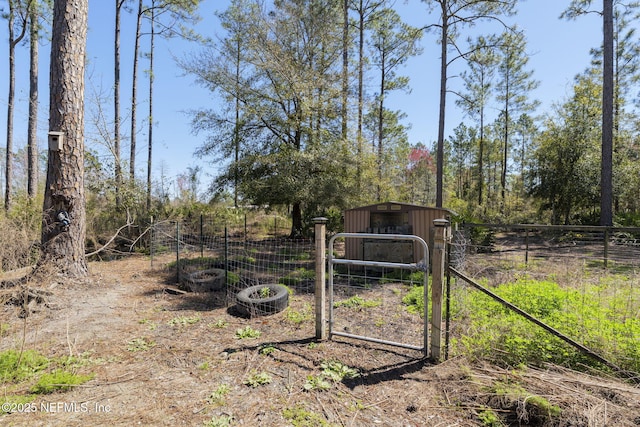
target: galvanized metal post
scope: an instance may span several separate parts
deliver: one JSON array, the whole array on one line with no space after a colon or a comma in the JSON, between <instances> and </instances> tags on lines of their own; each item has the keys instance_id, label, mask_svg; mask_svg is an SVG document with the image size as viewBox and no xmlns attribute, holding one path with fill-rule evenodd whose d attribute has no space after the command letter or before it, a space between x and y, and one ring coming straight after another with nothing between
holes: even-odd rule
<instances>
[{"instance_id":1,"label":"galvanized metal post","mask_svg":"<svg viewBox=\"0 0 640 427\"><path fill-rule=\"evenodd\" d=\"M435 229L434 244L434 248L432 256L432 292L431 296L432 300L431 319L431 358L435 361L441 360L442 314L443 292L443 284L445 276L445 262L446 240L448 233L449 220L443 219L436 219L434 222Z\"/></svg>"},{"instance_id":2,"label":"galvanized metal post","mask_svg":"<svg viewBox=\"0 0 640 427\"><path fill-rule=\"evenodd\" d=\"M312 219L315 225L315 314L316 324L315 322L316 339L324 341L327 337L326 328L326 288L325 284L326 278L326 225L329 219L322 217Z\"/></svg>"},{"instance_id":3,"label":"galvanized metal post","mask_svg":"<svg viewBox=\"0 0 640 427\"><path fill-rule=\"evenodd\" d=\"M201 214L200 217L200 246L201 258L204 258L204 241L203 228L204 223L203 218L203 214Z\"/></svg>"},{"instance_id":4,"label":"galvanized metal post","mask_svg":"<svg viewBox=\"0 0 640 427\"><path fill-rule=\"evenodd\" d=\"M181 279L180 264L180 225L179 221L176 221L176 273L176 277L177 283L180 283Z\"/></svg>"},{"instance_id":5,"label":"galvanized metal post","mask_svg":"<svg viewBox=\"0 0 640 427\"><path fill-rule=\"evenodd\" d=\"M149 247L150 255L151 267L153 270L154 266L154 248L156 235L155 234L155 229L154 218L152 215L150 218L150 232Z\"/></svg>"}]
</instances>

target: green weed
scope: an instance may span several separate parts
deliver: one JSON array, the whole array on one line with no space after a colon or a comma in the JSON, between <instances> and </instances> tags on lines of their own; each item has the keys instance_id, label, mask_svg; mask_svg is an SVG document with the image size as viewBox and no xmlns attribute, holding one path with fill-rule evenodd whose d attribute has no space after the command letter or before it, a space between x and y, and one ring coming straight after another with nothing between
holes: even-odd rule
<instances>
[{"instance_id":1,"label":"green weed","mask_svg":"<svg viewBox=\"0 0 640 427\"><path fill-rule=\"evenodd\" d=\"M378 299L372 300L368 300L356 295L348 299L340 301L334 302L334 308L338 308L342 307L346 308L357 309L376 307L381 305L382 301Z\"/></svg>"},{"instance_id":2,"label":"green weed","mask_svg":"<svg viewBox=\"0 0 640 427\"><path fill-rule=\"evenodd\" d=\"M237 329L235 334L237 339L248 339L257 338L261 336L261 332L258 330L253 329L251 326L248 325L243 328L239 329Z\"/></svg>"},{"instance_id":3,"label":"green weed","mask_svg":"<svg viewBox=\"0 0 640 427\"><path fill-rule=\"evenodd\" d=\"M208 404L222 405L226 404L225 403L225 398L230 391L231 391L231 387L227 384L220 384L215 391L213 391L207 399Z\"/></svg>"},{"instance_id":4,"label":"green weed","mask_svg":"<svg viewBox=\"0 0 640 427\"><path fill-rule=\"evenodd\" d=\"M128 342L127 349L131 352L136 352L149 350L155 346L155 342L148 340L144 338L134 338Z\"/></svg>"},{"instance_id":5,"label":"green weed","mask_svg":"<svg viewBox=\"0 0 640 427\"><path fill-rule=\"evenodd\" d=\"M233 421L233 417L231 416L225 415L221 415L219 416L215 416L211 418L212 419L204 423L204 427L227 427L231 426Z\"/></svg>"},{"instance_id":6,"label":"green weed","mask_svg":"<svg viewBox=\"0 0 640 427\"><path fill-rule=\"evenodd\" d=\"M81 375L65 370L54 370L53 372L42 375L34 386L29 390L35 394L49 394L58 391L67 391L73 387L84 383L92 379L94 376L93 374L87 375Z\"/></svg>"},{"instance_id":7,"label":"green weed","mask_svg":"<svg viewBox=\"0 0 640 427\"><path fill-rule=\"evenodd\" d=\"M6 350L0 353L0 380L3 382L20 382L31 378L41 371L48 367L50 363L49 359L32 350L27 350L20 352L13 350Z\"/></svg>"},{"instance_id":8,"label":"green weed","mask_svg":"<svg viewBox=\"0 0 640 427\"><path fill-rule=\"evenodd\" d=\"M314 315L312 306L306 302L300 311L294 310L288 306L284 313L284 317L286 321L293 324L297 326L301 325L303 323L310 321L314 319Z\"/></svg>"},{"instance_id":9,"label":"green weed","mask_svg":"<svg viewBox=\"0 0 640 427\"><path fill-rule=\"evenodd\" d=\"M261 346L259 350L259 354L267 356L270 355L274 353L279 350L273 345L271 344L266 344L262 346Z\"/></svg>"},{"instance_id":10,"label":"green weed","mask_svg":"<svg viewBox=\"0 0 640 427\"><path fill-rule=\"evenodd\" d=\"M344 378L351 379L361 376L358 370L350 367L338 361L325 361L321 363L321 368L323 369L322 374L336 382L342 381Z\"/></svg>"},{"instance_id":11,"label":"green weed","mask_svg":"<svg viewBox=\"0 0 640 427\"><path fill-rule=\"evenodd\" d=\"M315 280L315 271L310 269L302 268L297 268L279 280L279 283L288 286L295 287L304 283Z\"/></svg>"},{"instance_id":12,"label":"green weed","mask_svg":"<svg viewBox=\"0 0 640 427\"><path fill-rule=\"evenodd\" d=\"M617 277L601 281L596 285L584 285L583 289L561 288L556 282L531 280L525 276L514 282L501 285L492 289L496 294L566 335L578 340L584 345L622 367L635 372L640 372L640 347L636 344L640 333L640 319L627 314L637 312L638 291L632 286L623 286L625 277ZM486 358L505 365L515 366L521 363L539 365L548 362L578 368L585 364L593 366L595 362L575 350L563 341L480 292L470 292L463 290L453 298L452 315L457 322L466 322L470 334L460 337L461 350L474 357ZM494 358L496 354L500 354L499 360Z\"/></svg>"},{"instance_id":13,"label":"green weed","mask_svg":"<svg viewBox=\"0 0 640 427\"><path fill-rule=\"evenodd\" d=\"M402 299L402 303L407 306L407 311L412 314L416 314L424 317L424 286L413 286L408 292Z\"/></svg>"},{"instance_id":14,"label":"green weed","mask_svg":"<svg viewBox=\"0 0 640 427\"><path fill-rule=\"evenodd\" d=\"M482 425L488 427L504 427L504 424L500 418L495 411L490 408L486 408L478 413L478 418Z\"/></svg>"},{"instance_id":15,"label":"green weed","mask_svg":"<svg viewBox=\"0 0 640 427\"><path fill-rule=\"evenodd\" d=\"M213 323L209 325L211 327L220 329L225 328L228 326L228 322L226 320L222 319L218 319Z\"/></svg>"},{"instance_id":16,"label":"green weed","mask_svg":"<svg viewBox=\"0 0 640 427\"><path fill-rule=\"evenodd\" d=\"M285 419L295 427L327 427L331 425L320 415L309 411L301 405L297 405L293 408L287 408L283 410L282 414Z\"/></svg>"},{"instance_id":17,"label":"green weed","mask_svg":"<svg viewBox=\"0 0 640 427\"><path fill-rule=\"evenodd\" d=\"M175 317L168 321L168 325L171 326L178 326L182 327L193 324L198 323L201 319L198 315L190 317L182 316Z\"/></svg>"},{"instance_id":18,"label":"green weed","mask_svg":"<svg viewBox=\"0 0 640 427\"><path fill-rule=\"evenodd\" d=\"M250 386L254 388L271 383L272 379L271 375L265 372L259 372L252 370L249 376L243 382L243 384Z\"/></svg>"},{"instance_id":19,"label":"green weed","mask_svg":"<svg viewBox=\"0 0 640 427\"><path fill-rule=\"evenodd\" d=\"M332 386L332 384L325 376L321 375L313 376L315 375L309 375L304 385L303 386L304 390L308 391L313 390L320 390L324 391L329 390Z\"/></svg>"}]
</instances>

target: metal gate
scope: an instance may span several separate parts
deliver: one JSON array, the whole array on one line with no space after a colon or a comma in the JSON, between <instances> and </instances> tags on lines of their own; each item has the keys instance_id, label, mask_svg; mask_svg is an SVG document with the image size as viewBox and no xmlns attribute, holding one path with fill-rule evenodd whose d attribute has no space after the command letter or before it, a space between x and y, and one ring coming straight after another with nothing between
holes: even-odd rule
<instances>
[{"instance_id":1,"label":"metal gate","mask_svg":"<svg viewBox=\"0 0 640 427\"><path fill-rule=\"evenodd\" d=\"M428 357L428 302L429 250L425 241L420 237L412 235L356 233L340 233L330 238L327 258L328 270L329 305L328 334L330 340L332 336L339 336L421 351L424 357ZM422 340L421 346L363 335L354 334L347 331L341 331L335 330L334 320L334 268L337 265L361 267L399 269L413 271L424 271L423 283L424 289L424 304ZM423 256L417 263L410 263L334 258L334 243L337 238L352 239L369 239L410 241L414 242L414 250L421 248Z\"/></svg>"}]
</instances>

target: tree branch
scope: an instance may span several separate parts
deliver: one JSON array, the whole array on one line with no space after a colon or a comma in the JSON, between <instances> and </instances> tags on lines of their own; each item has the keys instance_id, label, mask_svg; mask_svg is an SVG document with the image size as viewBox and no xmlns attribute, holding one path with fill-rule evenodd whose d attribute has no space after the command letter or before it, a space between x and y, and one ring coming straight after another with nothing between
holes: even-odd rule
<instances>
[{"instance_id":1,"label":"tree branch","mask_svg":"<svg viewBox=\"0 0 640 427\"><path fill-rule=\"evenodd\" d=\"M122 230L132 225L133 225L129 212L127 210L127 223L118 229L114 235L100 248L93 252L86 254L85 253L85 257L90 257L99 253L106 249L106 247L110 245L118 236Z\"/></svg>"}]
</instances>

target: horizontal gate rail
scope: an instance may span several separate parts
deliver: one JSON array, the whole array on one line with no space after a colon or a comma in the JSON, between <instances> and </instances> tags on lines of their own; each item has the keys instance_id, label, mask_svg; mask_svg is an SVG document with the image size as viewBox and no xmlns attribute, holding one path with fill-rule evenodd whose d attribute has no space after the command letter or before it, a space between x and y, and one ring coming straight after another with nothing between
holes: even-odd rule
<instances>
[{"instance_id":1,"label":"horizontal gate rail","mask_svg":"<svg viewBox=\"0 0 640 427\"><path fill-rule=\"evenodd\" d=\"M428 246L424 240L418 236L410 235L388 234L354 233L338 233L329 240L328 257L329 305L329 340L333 336L340 336L353 339L377 343L420 351L427 357L428 349L428 281L429 251ZM333 301L334 289L334 265L341 265L371 267L394 268L405 269L413 271L424 271L424 311L423 346L417 346L398 342L342 332L333 330L334 320L334 305ZM338 238L360 238L384 240L403 240L412 241L422 247L424 257L417 263L403 263L359 260L353 259L336 259L333 254L334 241Z\"/></svg>"}]
</instances>

